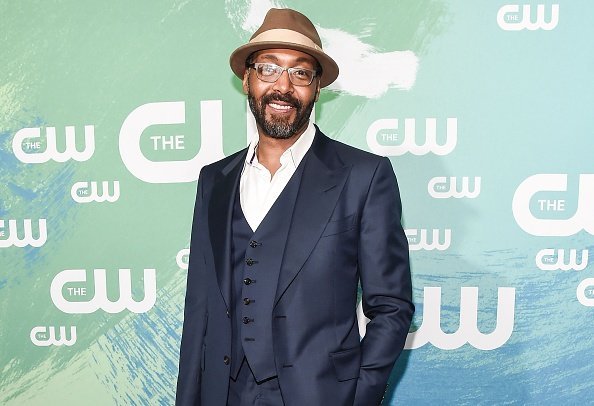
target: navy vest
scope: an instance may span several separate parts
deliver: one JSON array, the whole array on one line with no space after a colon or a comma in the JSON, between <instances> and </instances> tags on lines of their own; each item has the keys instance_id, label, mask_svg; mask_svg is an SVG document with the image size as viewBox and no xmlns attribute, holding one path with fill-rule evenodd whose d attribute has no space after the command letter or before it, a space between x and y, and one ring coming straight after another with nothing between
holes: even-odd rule
<instances>
[{"instance_id":1,"label":"navy vest","mask_svg":"<svg viewBox=\"0 0 594 406\"><path fill-rule=\"evenodd\" d=\"M278 279L294 207L298 192L306 156L301 163L255 232L252 231L241 209L239 191L237 191L233 210L232 229L232 310L232 324L233 328L231 377L236 378L244 357L246 358L255 378L259 382L277 375L274 357L272 333L272 315Z\"/></svg>"}]
</instances>

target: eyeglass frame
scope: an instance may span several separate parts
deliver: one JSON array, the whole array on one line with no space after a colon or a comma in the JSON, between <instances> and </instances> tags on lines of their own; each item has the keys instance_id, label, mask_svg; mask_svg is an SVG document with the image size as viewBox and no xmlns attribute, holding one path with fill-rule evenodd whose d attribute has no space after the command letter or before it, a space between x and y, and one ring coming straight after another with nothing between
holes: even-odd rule
<instances>
[{"instance_id":1,"label":"eyeglass frame","mask_svg":"<svg viewBox=\"0 0 594 406\"><path fill-rule=\"evenodd\" d=\"M292 84L296 86L303 87L310 86L313 82L313 81L319 74L318 70L298 67L290 67L286 68L269 62L254 62L246 64L247 69L251 68L255 70L257 78L262 81L268 83L275 83L282 75L284 71L287 71L288 76L289 80ZM266 80L260 77L258 73L257 65L269 65L274 67L277 72L280 68L280 72L274 81L270 81ZM307 71L313 73L311 80L308 84L297 84L293 82L292 77L292 73L300 70Z\"/></svg>"}]
</instances>

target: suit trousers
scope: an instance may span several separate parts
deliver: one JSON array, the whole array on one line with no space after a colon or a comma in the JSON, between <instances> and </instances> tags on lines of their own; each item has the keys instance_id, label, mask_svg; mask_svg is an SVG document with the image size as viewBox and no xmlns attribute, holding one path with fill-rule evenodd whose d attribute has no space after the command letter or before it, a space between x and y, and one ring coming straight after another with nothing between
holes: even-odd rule
<instances>
[{"instance_id":1,"label":"suit trousers","mask_svg":"<svg viewBox=\"0 0 594 406\"><path fill-rule=\"evenodd\" d=\"M244 357L236 380L229 378L229 390L227 406L284 406L284 405L277 376L258 383L255 379L246 358Z\"/></svg>"}]
</instances>

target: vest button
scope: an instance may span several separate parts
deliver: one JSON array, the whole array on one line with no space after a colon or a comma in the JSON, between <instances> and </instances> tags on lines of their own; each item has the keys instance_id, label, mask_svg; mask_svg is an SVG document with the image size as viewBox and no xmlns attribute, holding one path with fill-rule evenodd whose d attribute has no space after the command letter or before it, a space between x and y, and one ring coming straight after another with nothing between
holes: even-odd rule
<instances>
[{"instance_id":1,"label":"vest button","mask_svg":"<svg viewBox=\"0 0 594 406\"><path fill-rule=\"evenodd\" d=\"M253 280L249 278L245 278L243 281L245 285L249 285L254 282Z\"/></svg>"},{"instance_id":2,"label":"vest button","mask_svg":"<svg viewBox=\"0 0 594 406\"><path fill-rule=\"evenodd\" d=\"M229 365L230 363L230 357L226 355L223 358L223 362L225 365Z\"/></svg>"},{"instance_id":3,"label":"vest button","mask_svg":"<svg viewBox=\"0 0 594 406\"><path fill-rule=\"evenodd\" d=\"M244 305L249 305L251 302L252 301L248 298L243 298Z\"/></svg>"},{"instance_id":4,"label":"vest button","mask_svg":"<svg viewBox=\"0 0 594 406\"><path fill-rule=\"evenodd\" d=\"M243 324L247 324L255 320L252 319L247 317L244 317L242 321L243 321Z\"/></svg>"},{"instance_id":5,"label":"vest button","mask_svg":"<svg viewBox=\"0 0 594 406\"><path fill-rule=\"evenodd\" d=\"M257 261L251 258L247 258L249 259L246 259L245 263L249 266L251 266L258 262Z\"/></svg>"},{"instance_id":6,"label":"vest button","mask_svg":"<svg viewBox=\"0 0 594 406\"><path fill-rule=\"evenodd\" d=\"M259 245L260 245L257 241L253 240L249 242L249 244L251 248L255 248Z\"/></svg>"}]
</instances>

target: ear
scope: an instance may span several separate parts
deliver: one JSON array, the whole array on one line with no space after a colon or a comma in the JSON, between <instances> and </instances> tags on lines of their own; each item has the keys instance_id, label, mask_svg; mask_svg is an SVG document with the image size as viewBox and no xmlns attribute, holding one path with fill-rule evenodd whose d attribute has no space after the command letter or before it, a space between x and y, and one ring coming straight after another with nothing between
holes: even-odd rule
<instances>
[{"instance_id":1,"label":"ear","mask_svg":"<svg viewBox=\"0 0 594 406\"><path fill-rule=\"evenodd\" d=\"M247 96L249 89L249 82L248 84L249 77L249 73L250 69L248 68L246 68L244 74L242 82L243 87L243 91Z\"/></svg>"},{"instance_id":2,"label":"ear","mask_svg":"<svg viewBox=\"0 0 594 406\"><path fill-rule=\"evenodd\" d=\"M317 102L319 98L321 88L320 85L321 80L320 78L317 82L316 89L315 97L314 101Z\"/></svg>"}]
</instances>

